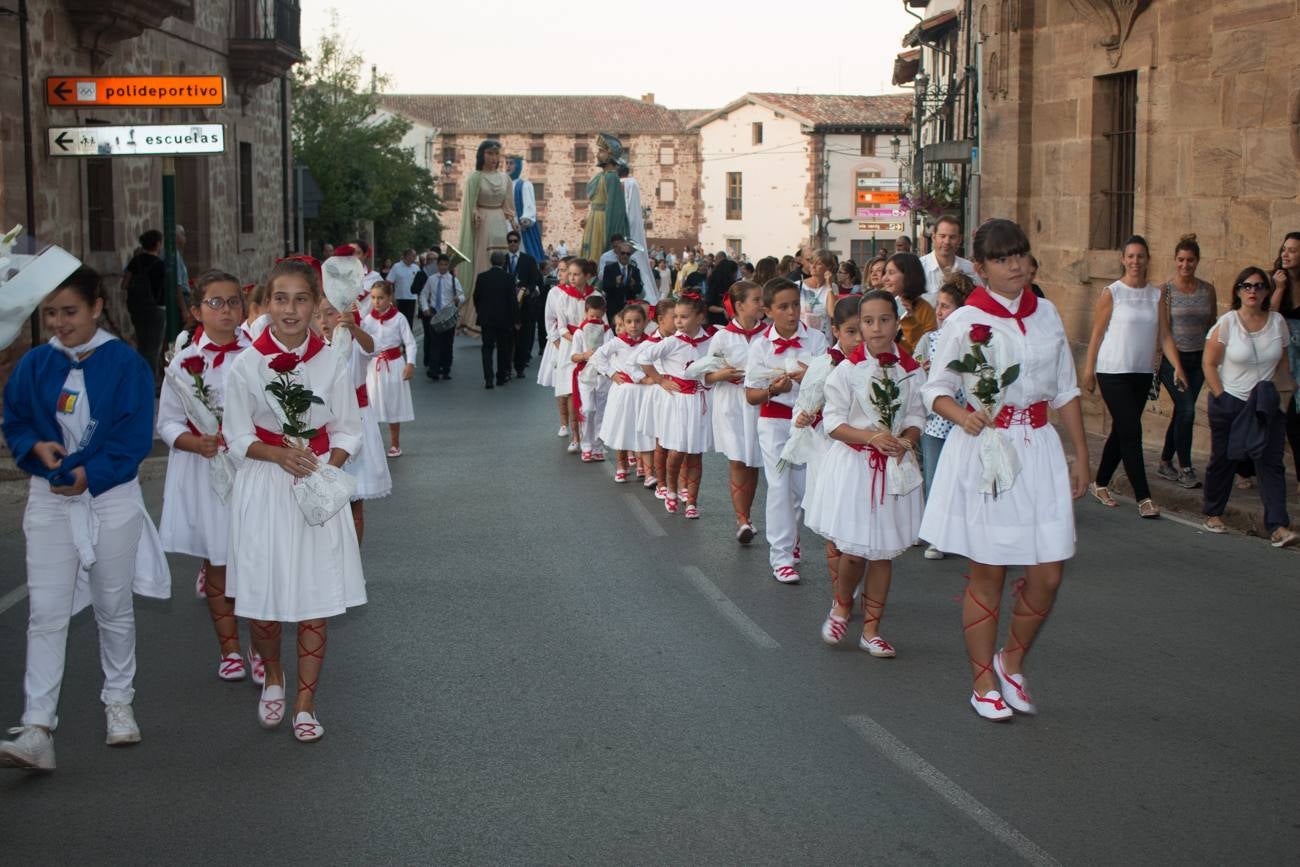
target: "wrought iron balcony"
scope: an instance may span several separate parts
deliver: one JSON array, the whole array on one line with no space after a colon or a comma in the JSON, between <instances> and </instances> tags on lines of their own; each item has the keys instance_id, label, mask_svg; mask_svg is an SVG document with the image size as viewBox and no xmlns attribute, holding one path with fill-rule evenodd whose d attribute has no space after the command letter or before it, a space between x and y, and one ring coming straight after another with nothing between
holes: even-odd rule
<instances>
[{"instance_id":1,"label":"wrought iron balcony","mask_svg":"<svg viewBox=\"0 0 1300 867\"><path fill-rule=\"evenodd\" d=\"M72 23L77 30L81 45L98 57L102 58L112 54L116 43L139 36L148 28L157 28L166 18L178 18L191 23L194 19L194 0L120 0L110 3L99 0L65 0L64 6Z\"/></svg>"},{"instance_id":2,"label":"wrought iron balcony","mask_svg":"<svg viewBox=\"0 0 1300 867\"><path fill-rule=\"evenodd\" d=\"M234 0L233 26L228 46L230 68L236 89L242 93L280 77L302 59L300 40L300 5L298 0Z\"/></svg>"}]
</instances>

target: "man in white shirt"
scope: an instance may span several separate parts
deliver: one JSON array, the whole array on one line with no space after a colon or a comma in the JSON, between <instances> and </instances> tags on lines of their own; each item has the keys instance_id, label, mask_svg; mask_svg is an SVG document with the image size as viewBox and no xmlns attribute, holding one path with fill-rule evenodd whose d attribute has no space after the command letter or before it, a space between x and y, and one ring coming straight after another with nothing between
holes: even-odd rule
<instances>
[{"instance_id":1,"label":"man in white shirt","mask_svg":"<svg viewBox=\"0 0 1300 867\"><path fill-rule=\"evenodd\" d=\"M565 242L561 241L555 248L555 254L557 258L563 258L569 256L569 252Z\"/></svg>"},{"instance_id":2,"label":"man in white shirt","mask_svg":"<svg viewBox=\"0 0 1300 867\"><path fill-rule=\"evenodd\" d=\"M418 300L421 317L424 321L424 346L426 374L430 380L450 380L450 369L453 359L455 328L449 328L441 333L434 333L429 324L434 315L449 306L459 307L464 302L464 294L460 283L450 269L450 258L445 254L438 254L435 274L430 275L421 292Z\"/></svg>"},{"instance_id":3,"label":"man in white shirt","mask_svg":"<svg viewBox=\"0 0 1300 867\"><path fill-rule=\"evenodd\" d=\"M926 290L923 297L932 307L936 304L939 290L948 274L954 270L966 273L979 286L981 282L971 262L956 255L962 236L961 222L955 217L948 214L939 218L932 237L932 251L920 259L926 278Z\"/></svg>"},{"instance_id":4,"label":"man in white shirt","mask_svg":"<svg viewBox=\"0 0 1300 867\"><path fill-rule=\"evenodd\" d=\"M618 253L625 240L624 236L620 234L613 234L610 239L610 248L602 253L597 262L597 272L598 278L605 273L606 268L610 265L618 262Z\"/></svg>"},{"instance_id":5,"label":"man in white shirt","mask_svg":"<svg viewBox=\"0 0 1300 867\"><path fill-rule=\"evenodd\" d=\"M394 287L394 296L397 308L412 327L418 301L412 290L412 286L419 269L415 262L417 252L413 249L408 249L403 252L401 260L390 268L386 278Z\"/></svg>"}]
</instances>

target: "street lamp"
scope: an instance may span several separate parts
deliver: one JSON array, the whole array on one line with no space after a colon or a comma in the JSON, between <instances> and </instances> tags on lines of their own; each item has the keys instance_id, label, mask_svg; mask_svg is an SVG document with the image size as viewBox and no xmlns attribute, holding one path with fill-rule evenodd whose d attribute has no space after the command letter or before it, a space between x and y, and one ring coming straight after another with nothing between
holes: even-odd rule
<instances>
[{"instance_id":1,"label":"street lamp","mask_svg":"<svg viewBox=\"0 0 1300 867\"><path fill-rule=\"evenodd\" d=\"M899 158L901 147L901 139L896 135L890 140L891 156L892 160L896 162Z\"/></svg>"}]
</instances>

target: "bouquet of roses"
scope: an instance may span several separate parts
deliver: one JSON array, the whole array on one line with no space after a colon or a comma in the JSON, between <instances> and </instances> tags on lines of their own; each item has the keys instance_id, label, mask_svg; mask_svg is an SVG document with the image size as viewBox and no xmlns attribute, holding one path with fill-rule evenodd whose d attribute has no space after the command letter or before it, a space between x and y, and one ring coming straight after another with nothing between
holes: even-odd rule
<instances>
[{"instance_id":1,"label":"bouquet of roses","mask_svg":"<svg viewBox=\"0 0 1300 867\"><path fill-rule=\"evenodd\" d=\"M294 377L301 360L294 353L282 353L270 359L269 368L275 375L265 387L272 399L269 403L280 424L285 444L295 448L307 448L311 440L319 434L319 429L308 426L311 406L324 404L323 400ZM293 491L296 502L310 525L321 526L349 503L356 488L355 477L321 460L310 475L294 481Z\"/></svg>"},{"instance_id":2,"label":"bouquet of roses","mask_svg":"<svg viewBox=\"0 0 1300 867\"><path fill-rule=\"evenodd\" d=\"M796 419L801 412L814 417L822 410L825 402L825 385L834 367L833 361L828 353L813 359L803 377L793 410ZM819 442L825 435L812 425L800 427L794 426L777 463L778 470L783 471L790 465L804 465L817 454Z\"/></svg>"},{"instance_id":3,"label":"bouquet of roses","mask_svg":"<svg viewBox=\"0 0 1300 867\"><path fill-rule=\"evenodd\" d=\"M898 437L901 432L901 420L899 416L903 403L903 388L916 388L916 371L903 371L899 358L891 353L881 353L874 357L880 375L874 378L868 374L864 386L868 405L873 409L879 420L879 426L885 429L891 436ZM889 456L885 466L884 492L893 495L903 495L909 493L921 484L923 479L913 454L910 450L899 456Z\"/></svg>"},{"instance_id":4,"label":"bouquet of roses","mask_svg":"<svg viewBox=\"0 0 1300 867\"><path fill-rule=\"evenodd\" d=\"M164 373L179 396L187 419L193 428L203 436L218 436L221 431L222 413L203 377L206 366L204 358L200 355L195 355L182 361L180 373L169 365ZM223 442L217 454L208 461L210 485L222 504L226 504L233 485L235 470L234 462Z\"/></svg>"},{"instance_id":5,"label":"bouquet of roses","mask_svg":"<svg viewBox=\"0 0 1300 867\"><path fill-rule=\"evenodd\" d=\"M731 367L743 370L743 362L738 364L729 359L722 349L716 349L706 356L690 364L683 373L682 378L702 381L707 374Z\"/></svg>"},{"instance_id":6,"label":"bouquet of roses","mask_svg":"<svg viewBox=\"0 0 1300 867\"><path fill-rule=\"evenodd\" d=\"M971 326L968 338L969 349L962 359L948 362L947 368L962 375L964 392L977 400L981 410L990 421L996 418L1003 404L1006 389L1017 380L1020 372L1020 364L1012 364L999 372L991 326L977 323ZM996 497L998 493L1011 488L1021 469L1019 458L1011 444L994 425L989 424L980 434L979 452L982 466L981 492Z\"/></svg>"}]
</instances>

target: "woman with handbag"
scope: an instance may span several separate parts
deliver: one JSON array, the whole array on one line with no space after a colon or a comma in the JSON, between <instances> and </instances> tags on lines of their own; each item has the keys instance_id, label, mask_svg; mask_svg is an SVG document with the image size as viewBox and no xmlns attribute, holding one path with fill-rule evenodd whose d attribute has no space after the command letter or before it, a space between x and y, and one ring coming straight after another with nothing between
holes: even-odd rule
<instances>
[{"instance_id":1,"label":"woman with handbag","mask_svg":"<svg viewBox=\"0 0 1300 867\"><path fill-rule=\"evenodd\" d=\"M1124 244L1122 258L1123 276L1105 288L1097 301L1083 380L1084 387L1092 394L1100 387L1104 403L1112 417L1112 428L1102 452L1091 494L1108 508L1118 505L1107 488L1121 460L1138 503L1139 516L1149 519L1159 518L1161 512L1151 499L1143 458L1141 417L1152 385L1154 363L1159 350L1174 368L1174 388L1185 389L1187 380L1171 333L1168 308L1160 304L1161 289L1148 283L1149 247L1143 237L1134 235Z\"/></svg>"}]
</instances>

